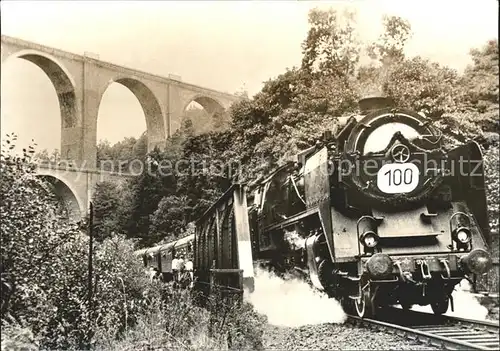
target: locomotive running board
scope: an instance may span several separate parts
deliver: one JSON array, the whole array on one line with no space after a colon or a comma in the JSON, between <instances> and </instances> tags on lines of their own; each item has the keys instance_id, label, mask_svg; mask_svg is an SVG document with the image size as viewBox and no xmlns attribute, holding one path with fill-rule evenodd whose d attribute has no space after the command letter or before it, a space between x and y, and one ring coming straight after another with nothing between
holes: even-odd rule
<instances>
[{"instance_id":1,"label":"locomotive running board","mask_svg":"<svg viewBox=\"0 0 500 351\"><path fill-rule=\"evenodd\" d=\"M273 224L264 228L263 227L263 232L268 232L275 229L282 229L291 225L306 217L318 212L318 207L314 207L299 213L296 215L276 224Z\"/></svg>"}]
</instances>

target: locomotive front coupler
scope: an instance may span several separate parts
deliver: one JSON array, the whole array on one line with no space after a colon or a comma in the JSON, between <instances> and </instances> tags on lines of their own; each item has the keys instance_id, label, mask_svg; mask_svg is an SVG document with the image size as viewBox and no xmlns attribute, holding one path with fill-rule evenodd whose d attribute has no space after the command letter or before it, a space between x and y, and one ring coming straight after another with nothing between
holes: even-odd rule
<instances>
[{"instance_id":1,"label":"locomotive front coupler","mask_svg":"<svg viewBox=\"0 0 500 351\"><path fill-rule=\"evenodd\" d=\"M417 260L416 263L420 268L423 280L430 280L432 277L429 267L426 261L424 260Z\"/></svg>"},{"instance_id":2,"label":"locomotive front coupler","mask_svg":"<svg viewBox=\"0 0 500 351\"><path fill-rule=\"evenodd\" d=\"M402 265L400 261L396 261L394 264L398 269L399 275L402 282L408 283L412 283L416 285L417 283L412 277L412 273L408 271L404 271L402 267Z\"/></svg>"}]
</instances>

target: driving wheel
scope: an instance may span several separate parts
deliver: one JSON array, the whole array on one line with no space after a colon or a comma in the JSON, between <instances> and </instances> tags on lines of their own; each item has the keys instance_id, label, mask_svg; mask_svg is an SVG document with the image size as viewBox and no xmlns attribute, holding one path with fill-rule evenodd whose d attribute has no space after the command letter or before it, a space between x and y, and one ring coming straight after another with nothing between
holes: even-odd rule
<instances>
[{"instance_id":1,"label":"driving wheel","mask_svg":"<svg viewBox=\"0 0 500 351\"><path fill-rule=\"evenodd\" d=\"M431 307L434 313L434 314L439 315L443 314L448 310L449 302L449 298L448 296L444 296L440 298L439 298L432 302L431 303Z\"/></svg>"},{"instance_id":2,"label":"driving wheel","mask_svg":"<svg viewBox=\"0 0 500 351\"><path fill-rule=\"evenodd\" d=\"M374 315L374 311L373 304L372 304L370 291L369 290L367 291L363 291L361 297L362 298L356 299L354 301L355 309L357 314L360 318L371 317L375 316Z\"/></svg>"},{"instance_id":3,"label":"driving wheel","mask_svg":"<svg viewBox=\"0 0 500 351\"><path fill-rule=\"evenodd\" d=\"M346 314L354 314L355 312L354 301L350 298L347 296L343 296L341 299L341 305L343 309Z\"/></svg>"}]
</instances>

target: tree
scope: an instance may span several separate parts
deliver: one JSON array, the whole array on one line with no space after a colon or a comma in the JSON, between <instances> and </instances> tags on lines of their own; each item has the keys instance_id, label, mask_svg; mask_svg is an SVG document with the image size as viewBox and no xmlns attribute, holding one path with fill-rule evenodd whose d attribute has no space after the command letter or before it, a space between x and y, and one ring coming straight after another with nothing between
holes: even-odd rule
<instances>
[{"instance_id":1,"label":"tree","mask_svg":"<svg viewBox=\"0 0 500 351\"><path fill-rule=\"evenodd\" d=\"M58 149L54 149L49 155L48 149L44 149L34 154L33 159L34 162L38 162L47 163L47 162L56 163L60 161L61 157ZM35 143L32 147L33 147L37 146L36 145Z\"/></svg>"},{"instance_id":2,"label":"tree","mask_svg":"<svg viewBox=\"0 0 500 351\"><path fill-rule=\"evenodd\" d=\"M182 121L180 131L183 136L188 137L195 135L195 131L193 121L189 118L184 118Z\"/></svg>"},{"instance_id":3,"label":"tree","mask_svg":"<svg viewBox=\"0 0 500 351\"><path fill-rule=\"evenodd\" d=\"M387 78L383 84L383 90L389 97L393 98L398 106L408 107L419 111L423 111L432 118L440 118L445 113L455 111L456 107L456 95L458 84L458 75L456 71L417 56L417 57L398 62L391 67L387 74Z\"/></svg>"},{"instance_id":4,"label":"tree","mask_svg":"<svg viewBox=\"0 0 500 351\"><path fill-rule=\"evenodd\" d=\"M144 159L146 156L148 152L148 138L147 131L146 131L141 134L141 135L137 140L132 147L132 159Z\"/></svg>"},{"instance_id":5,"label":"tree","mask_svg":"<svg viewBox=\"0 0 500 351\"><path fill-rule=\"evenodd\" d=\"M238 96L243 98L244 99L248 99L250 98L248 92L245 82L240 89L233 94L236 96Z\"/></svg>"},{"instance_id":6,"label":"tree","mask_svg":"<svg viewBox=\"0 0 500 351\"><path fill-rule=\"evenodd\" d=\"M78 268L74 263L80 259L83 253L77 249L79 235L77 226L60 220L61 209L40 178L36 177L31 159L34 148L23 149L23 155L14 155L10 153L16 138L11 135L2 149L0 164L2 172L1 189L2 200L0 206L2 213L0 224L2 231L1 255L2 259L2 283L5 278L13 289L8 294L9 302L6 306L3 302L2 319L8 311L17 320L22 320L33 328L36 334L41 336L46 346L68 346L65 342L55 337L62 323L67 323L66 328L74 327L74 323L85 325L86 312L77 306L85 295L78 285L71 286ZM75 331L71 337L81 339L86 337L84 330ZM69 310L77 308L81 312L79 317L70 318ZM72 296L75 300L63 302L62 297ZM71 255L67 255L69 247L75 249ZM64 277L60 276L61 272L67 273ZM6 297L2 290L2 300ZM77 273L84 276L84 272Z\"/></svg>"},{"instance_id":7,"label":"tree","mask_svg":"<svg viewBox=\"0 0 500 351\"><path fill-rule=\"evenodd\" d=\"M51 154L50 158L51 162L57 163L58 162L61 160L61 155L59 150L55 148Z\"/></svg>"},{"instance_id":8,"label":"tree","mask_svg":"<svg viewBox=\"0 0 500 351\"><path fill-rule=\"evenodd\" d=\"M127 137L123 140L113 145L112 145L106 140L101 140L97 146L97 166L103 170L107 171L124 172L130 171L129 166L133 160L140 160L144 159L147 153L147 134L145 131L138 139L131 137Z\"/></svg>"},{"instance_id":9,"label":"tree","mask_svg":"<svg viewBox=\"0 0 500 351\"><path fill-rule=\"evenodd\" d=\"M93 308L89 310L88 269L88 238L82 225L68 221L63 214L63 210L42 179L36 176L32 157L35 149L31 146L25 149L21 155L12 154L16 137L10 134L1 150L0 167L2 174L0 180L1 210L0 224L2 240L1 251L2 305L2 327L15 325L31 330L40 349L84 349L99 339L119 336L126 326L132 326L144 307L143 290L148 284L140 263L133 255L133 243L116 236L94 244L94 277L98 277L97 289L93 289ZM101 194L112 189L108 184L98 188ZM118 205L114 202L107 211ZM4 335L2 335L2 348L4 345ZM103 207L97 209L102 213Z\"/></svg>"},{"instance_id":10,"label":"tree","mask_svg":"<svg viewBox=\"0 0 500 351\"><path fill-rule=\"evenodd\" d=\"M47 149L43 149L42 151L35 153L34 157L34 161L39 162L50 162L50 157Z\"/></svg>"},{"instance_id":11,"label":"tree","mask_svg":"<svg viewBox=\"0 0 500 351\"><path fill-rule=\"evenodd\" d=\"M204 133L208 133L215 130L224 128L228 122L225 118L224 114L217 112L212 115L208 113L205 109L199 108L194 107L186 110L183 117L181 122L181 126L178 132L184 137L187 137L195 135L199 135Z\"/></svg>"},{"instance_id":12,"label":"tree","mask_svg":"<svg viewBox=\"0 0 500 351\"><path fill-rule=\"evenodd\" d=\"M406 43L412 35L410 22L400 17L394 16L383 16L383 26L384 30L377 40L366 47L367 53L370 58L376 61L376 63L365 65L358 68L356 80L357 80L358 91L361 96L379 95L385 93L384 86L388 83L389 77L389 73L395 64L401 64L405 59L404 48Z\"/></svg>"},{"instance_id":13,"label":"tree","mask_svg":"<svg viewBox=\"0 0 500 351\"><path fill-rule=\"evenodd\" d=\"M477 118L480 122L484 130L498 132L500 130L498 121L499 107L499 81L498 83L499 68L498 39L488 41L481 49L472 49L470 53L472 57L473 64L467 67L461 80L460 84L463 88L460 98L460 110L476 112L483 115Z\"/></svg>"},{"instance_id":14,"label":"tree","mask_svg":"<svg viewBox=\"0 0 500 351\"><path fill-rule=\"evenodd\" d=\"M369 52L378 62L360 66L359 57L364 46L356 37L354 14L340 14L333 10L323 11L316 9L309 13L310 29L302 46L304 55L301 67L294 67L265 82L263 89L251 99L245 99L234 104L229 111L231 121L228 129L196 131L195 123L202 120L206 127L210 124L205 111L198 109L188 110L181 127L167 142L167 150L154 156L157 162L182 160L190 163L180 167L169 184L175 184L167 192L165 179L143 175L134 181L132 208L128 230L129 235L147 238L148 242L177 235L187 223L196 218L222 194L233 181L249 181L278 165L297 152L314 144L323 132L334 127L337 117L357 112L359 96L369 91L386 94L394 99L397 105L426 112L446 134L446 138L458 143L480 134L484 119L478 112L455 113L461 102L462 81L457 72L420 57L405 58L404 48L411 35L411 27L408 21L398 17L383 17L384 32L369 48ZM476 66L478 72L488 66L483 63ZM222 170L215 173L213 165ZM489 48L487 56L495 52Z\"/></svg>"},{"instance_id":15,"label":"tree","mask_svg":"<svg viewBox=\"0 0 500 351\"><path fill-rule=\"evenodd\" d=\"M405 58L404 49L406 43L412 35L410 22L398 16L389 16L385 15L383 18L384 31L377 41L369 45L367 49L368 50L368 54L372 59L380 61L383 66L388 66L394 61L401 61Z\"/></svg>"},{"instance_id":16,"label":"tree","mask_svg":"<svg viewBox=\"0 0 500 351\"><path fill-rule=\"evenodd\" d=\"M115 233L121 233L123 230L123 225L122 218L120 218L121 207L125 205L124 197L122 195L119 188L116 184L109 182L102 182L97 184L93 197L94 217L94 234L98 240L102 240L113 235Z\"/></svg>"},{"instance_id":17,"label":"tree","mask_svg":"<svg viewBox=\"0 0 500 351\"><path fill-rule=\"evenodd\" d=\"M314 9L309 12L309 20L310 28L306 38L302 45L303 52L302 69L318 75L335 76L339 77L352 75L359 61L360 53L359 39L357 38L354 25L355 21L355 14L347 11L340 15L335 10L331 9L324 11L318 9Z\"/></svg>"},{"instance_id":18,"label":"tree","mask_svg":"<svg viewBox=\"0 0 500 351\"><path fill-rule=\"evenodd\" d=\"M156 238L149 235L149 228L151 223L150 217L156 209L161 199L176 192L175 160L173 164L167 154L155 148L142 162L144 166L142 173L138 176L131 179L128 184L131 192L130 200L130 212L126 221L126 229L128 237L141 238L141 245L146 245L154 243Z\"/></svg>"},{"instance_id":19,"label":"tree","mask_svg":"<svg viewBox=\"0 0 500 351\"><path fill-rule=\"evenodd\" d=\"M187 205L187 198L173 195L164 197L159 203L157 208L151 217L150 236L156 236L157 240L161 240L162 238L169 242L175 240L184 232L186 225L185 213Z\"/></svg>"}]
</instances>

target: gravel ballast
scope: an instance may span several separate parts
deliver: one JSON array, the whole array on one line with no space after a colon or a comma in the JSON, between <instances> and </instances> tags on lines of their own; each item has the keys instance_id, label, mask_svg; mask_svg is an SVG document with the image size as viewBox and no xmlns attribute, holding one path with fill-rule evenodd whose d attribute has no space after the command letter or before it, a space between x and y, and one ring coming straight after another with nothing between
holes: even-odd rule
<instances>
[{"instance_id":1,"label":"gravel ballast","mask_svg":"<svg viewBox=\"0 0 500 351\"><path fill-rule=\"evenodd\" d=\"M282 327L270 325L266 327L264 338L264 349L267 350L438 350L439 348L407 340L402 337L396 335L392 335L386 332L374 330L349 324L320 324L297 327Z\"/></svg>"}]
</instances>

